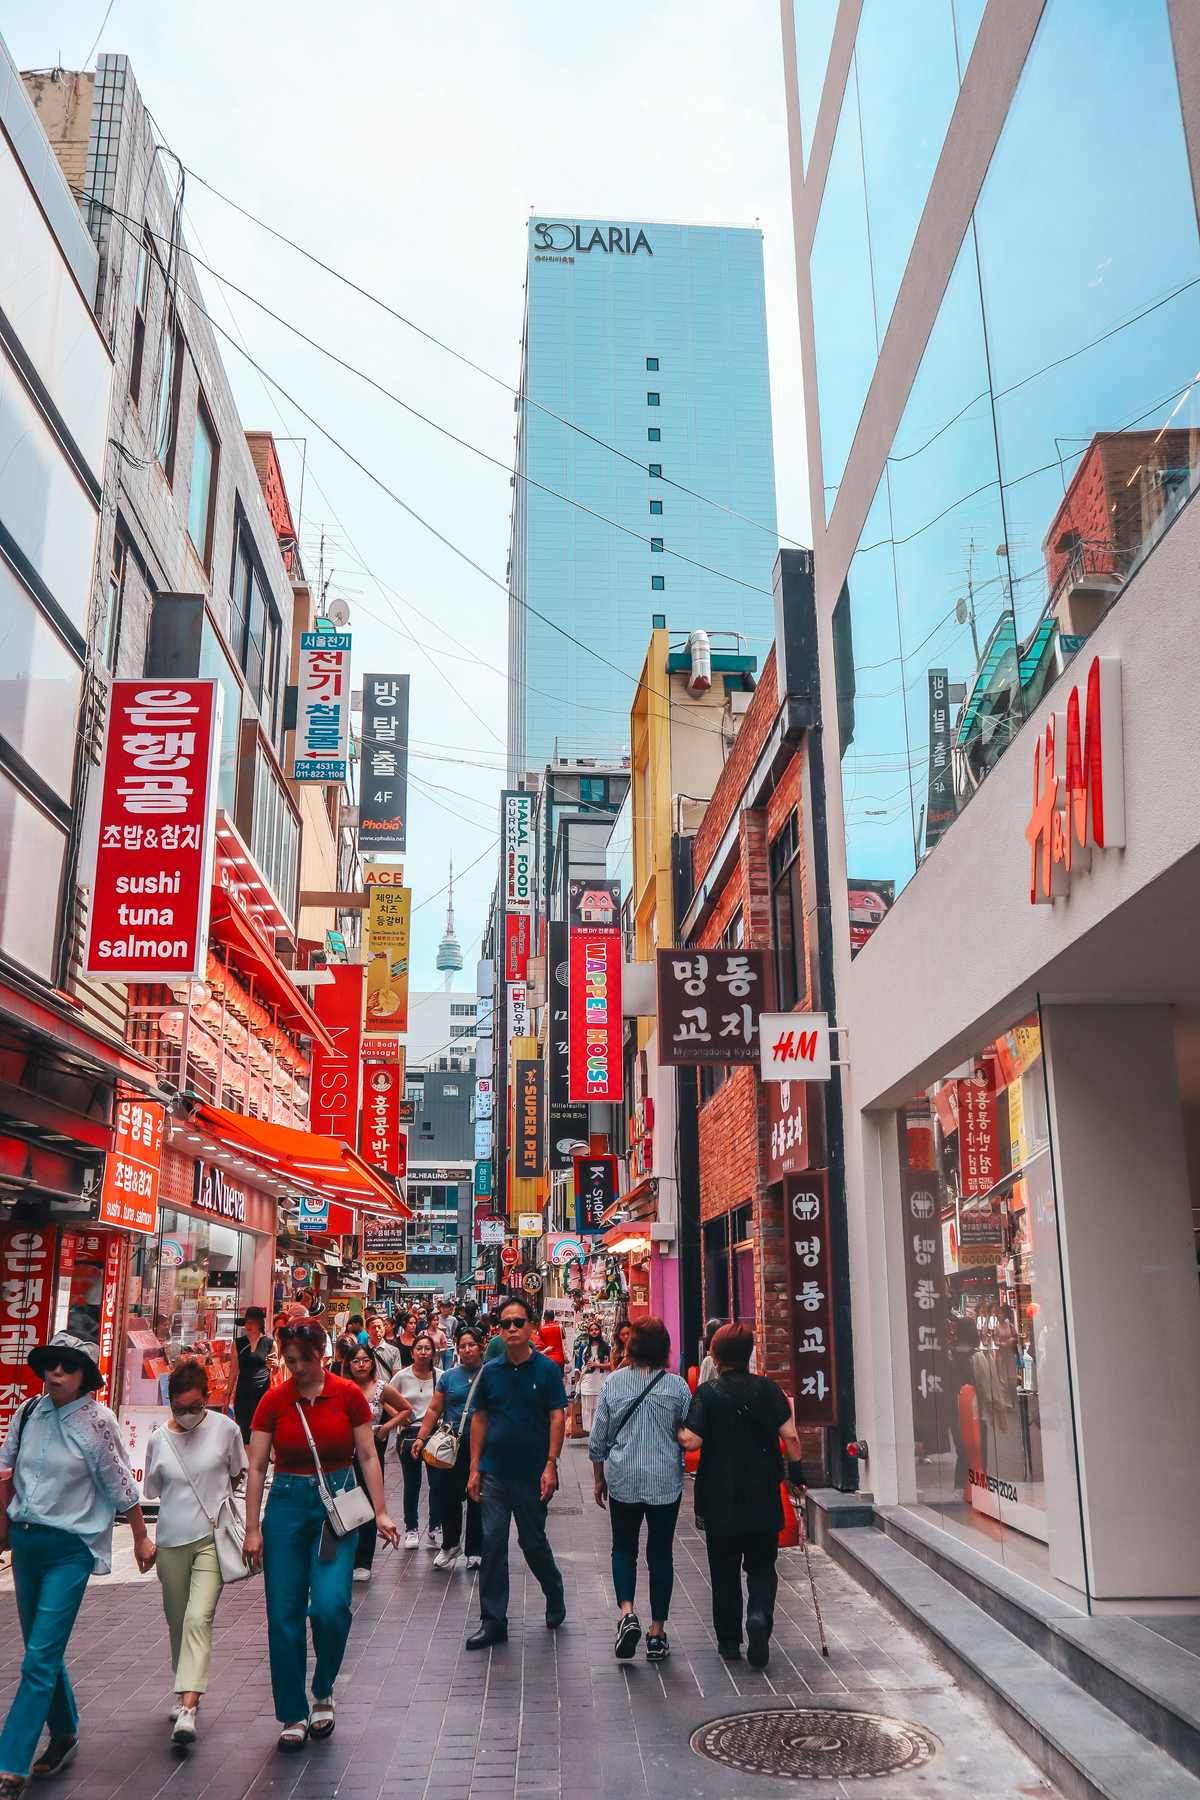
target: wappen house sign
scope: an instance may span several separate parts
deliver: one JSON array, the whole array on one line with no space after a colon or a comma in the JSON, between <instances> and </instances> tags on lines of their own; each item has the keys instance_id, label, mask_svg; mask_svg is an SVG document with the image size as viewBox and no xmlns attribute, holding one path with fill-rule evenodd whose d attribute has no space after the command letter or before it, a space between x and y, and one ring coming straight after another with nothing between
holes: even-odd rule
<instances>
[{"instance_id":1,"label":"wappen house sign","mask_svg":"<svg viewBox=\"0 0 1200 1800\"><path fill-rule=\"evenodd\" d=\"M562 222L536 222L534 226L534 248L540 251L572 251L583 255L598 250L605 254L635 255L641 250L653 256L652 248L643 230L639 228L635 235L632 227L612 224L590 227Z\"/></svg>"}]
</instances>

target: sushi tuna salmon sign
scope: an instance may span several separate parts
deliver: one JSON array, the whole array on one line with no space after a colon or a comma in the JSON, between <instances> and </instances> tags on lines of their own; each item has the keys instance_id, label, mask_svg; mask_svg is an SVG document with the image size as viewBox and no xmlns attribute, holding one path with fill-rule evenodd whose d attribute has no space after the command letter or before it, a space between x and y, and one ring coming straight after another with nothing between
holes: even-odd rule
<instances>
[{"instance_id":1,"label":"sushi tuna salmon sign","mask_svg":"<svg viewBox=\"0 0 1200 1800\"><path fill-rule=\"evenodd\" d=\"M98 835L88 924L85 970L87 976L122 981L204 976L206 963L216 795L215 760L220 738L221 697L216 681L162 681L123 678L112 683L104 757Z\"/></svg>"},{"instance_id":2,"label":"sushi tuna salmon sign","mask_svg":"<svg viewBox=\"0 0 1200 1800\"><path fill-rule=\"evenodd\" d=\"M1030 851L1030 901L1037 905L1068 895L1073 873L1089 868L1092 850L1105 851L1125 845L1125 818L1121 663L1117 657L1094 655L1084 682L1071 686L1064 711L1052 714L1035 744L1033 766L1033 804L1025 835Z\"/></svg>"}]
</instances>

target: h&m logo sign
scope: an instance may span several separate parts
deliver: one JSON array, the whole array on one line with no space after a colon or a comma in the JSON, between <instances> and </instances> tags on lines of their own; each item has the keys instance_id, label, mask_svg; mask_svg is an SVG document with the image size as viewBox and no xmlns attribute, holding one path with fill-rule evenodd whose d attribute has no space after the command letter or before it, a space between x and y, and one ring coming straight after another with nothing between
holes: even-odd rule
<instances>
[{"instance_id":1,"label":"h&m logo sign","mask_svg":"<svg viewBox=\"0 0 1200 1800\"><path fill-rule=\"evenodd\" d=\"M605 254L635 255L641 250L653 256L652 248L643 230L639 228L634 236L632 227L612 224L588 228L584 226L562 222L536 222L533 227L535 248L540 251L572 251L583 255L598 250Z\"/></svg>"}]
</instances>

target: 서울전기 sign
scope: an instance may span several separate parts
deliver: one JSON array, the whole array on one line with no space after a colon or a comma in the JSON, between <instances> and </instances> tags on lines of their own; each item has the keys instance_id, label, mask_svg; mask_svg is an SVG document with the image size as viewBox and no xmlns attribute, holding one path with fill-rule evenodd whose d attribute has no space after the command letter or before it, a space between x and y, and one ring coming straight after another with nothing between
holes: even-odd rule
<instances>
[{"instance_id":1,"label":"\uc11c\uc6b8\uc804\uae30 sign","mask_svg":"<svg viewBox=\"0 0 1200 1800\"><path fill-rule=\"evenodd\" d=\"M116 1103L113 1150L106 1154L97 1223L153 1235L157 1232L157 1209L166 1109L158 1103L126 1100Z\"/></svg>"},{"instance_id":2,"label":"\uc11c\uc6b8\uc804\uae30 sign","mask_svg":"<svg viewBox=\"0 0 1200 1800\"><path fill-rule=\"evenodd\" d=\"M406 833L410 676L406 674L366 674L363 679L362 733L358 839L362 851L405 852Z\"/></svg>"},{"instance_id":3,"label":"\uc11c\uc6b8\uc804\uae30 sign","mask_svg":"<svg viewBox=\"0 0 1200 1800\"><path fill-rule=\"evenodd\" d=\"M533 795L522 791L505 790L501 796L501 831L504 913L528 913L531 909L533 892L534 848L532 831Z\"/></svg>"},{"instance_id":4,"label":"\uc11c\uc6b8\uc804\uae30 sign","mask_svg":"<svg viewBox=\"0 0 1200 1800\"><path fill-rule=\"evenodd\" d=\"M111 685L104 754L97 847L92 877L84 971L91 977L124 981L203 977L206 965L216 798L215 765L220 736L221 696L216 681L161 682L120 679Z\"/></svg>"},{"instance_id":5,"label":"\uc11c\uc6b8\uc804\uae30 sign","mask_svg":"<svg viewBox=\"0 0 1200 1800\"><path fill-rule=\"evenodd\" d=\"M295 741L292 775L293 781L340 785L348 778L351 689L351 634L314 631L300 634Z\"/></svg>"},{"instance_id":6,"label":"\uc11c\uc6b8\uc804\uae30 sign","mask_svg":"<svg viewBox=\"0 0 1200 1800\"><path fill-rule=\"evenodd\" d=\"M660 949L657 954L658 1052L660 1066L695 1066L707 1063L754 1063L759 1061L759 1025L765 989L765 956L759 950L692 949L680 950Z\"/></svg>"}]
</instances>

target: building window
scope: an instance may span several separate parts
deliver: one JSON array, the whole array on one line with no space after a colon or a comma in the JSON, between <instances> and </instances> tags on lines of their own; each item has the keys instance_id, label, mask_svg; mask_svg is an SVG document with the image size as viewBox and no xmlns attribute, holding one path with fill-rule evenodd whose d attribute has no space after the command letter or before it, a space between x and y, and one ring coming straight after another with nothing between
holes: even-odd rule
<instances>
[{"instance_id":1,"label":"building window","mask_svg":"<svg viewBox=\"0 0 1200 1800\"><path fill-rule=\"evenodd\" d=\"M651 537L650 542L650 548L652 552L663 553L664 541L661 537Z\"/></svg>"},{"instance_id":2,"label":"building window","mask_svg":"<svg viewBox=\"0 0 1200 1800\"><path fill-rule=\"evenodd\" d=\"M645 365L648 372L658 372L659 368L659 359L654 356L647 356Z\"/></svg>"},{"instance_id":3,"label":"building window","mask_svg":"<svg viewBox=\"0 0 1200 1800\"><path fill-rule=\"evenodd\" d=\"M647 406L660 406L660 395L658 391L647 391Z\"/></svg>"},{"instance_id":4,"label":"building window","mask_svg":"<svg viewBox=\"0 0 1200 1800\"><path fill-rule=\"evenodd\" d=\"M609 785L607 777L580 777L580 798L582 802L607 806L609 799Z\"/></svg>"},{"instance_id":5,"label":"building window","mask_svg":"<svg viewBox=\"0 0 1200 1800\"><path fill-rule=\"evenodd\" d=\"M146 329L146 317L152 252L148 238L144 233L139 246L135 286L135 312L129 386L129 394L136 406L139 399Z\"/></svg>"},{"instance_id":6,"label":"building window","mask_svg":"<svg viewBox=\"0 0 1200 1800\"><path fill-rule=\"evenodd\" d=\"M104 658L106 667L111 670L115 669L126 573L127 553L123 538L119 531L114 536L113 547L107 594L107 614L105 624L105 643Z\"/></svg>"},{"instance_id":7,"label":"building window","mask_svg":"<svg viewBox=\"0 0 1200 1800\"><path fill-rule=\"evenodd\" d=\"M700 1070L700 1105L705 1105L719 1090L728 1078L730 1065L720 1064L702 1064Z\"/></svg>"},{"instance_id":8,"label":"building window","mask_svg":"<svg viewBox=\"0 0 1200 1800\"><path fill-rule=\"evenodd\" d=\"M790 1011L807 992L804 941L803 863L800 844L797 812L793 810L779 835L770 847L769 860L771 892L773 949L778 1009Z\"/></svg>"},{"instance_id":9,"label":"building window","mask_svg":"<svg viewBox=\"0 0 1200 1800\"><path fill-rule=\"evenodd\" d=\"M734 950L742 948L745 943L744 913L742 908L738 907L726 928L721 941L724 948Z\"/></svg>"},{"instance_id":10,"label":"building window","mask_svg":"<svg viewBox=\"0 0 1200 1800\"><path fill-rule=\"evenodd\" d=\"M660 575L653 575L651 578L651 591L660 592L665 590L665 577Z\"/></svg>"},{"instance_id":11,"label":"building window","mask_svg":"<svg viewBox=\"0 0 1200 1800\"><path fill-rule=\"evenodd\" d=\"M661 429L657 427L650 427L647 434L648 441L657 443L661 441Z\"/></svg>"},{"instance_id":12,"label":"building window","mask_svg":"<svg viewBox=\"0 0 1200 1800\"><path fill-rule=\"evenodd\" d=\"M243 522L237 536L232 586L231 621L231 644L270 737L274 742L279 668L279 622L247 528Z\"/></svg>"},{"instance_id":13,"label":"building window","mask_svg":"<svg viewBox=\"0 0 1200 1800\"><path fill-rule=\"evenodd\" d=\"M192 543L207 572L211 567L211 547L218 461L218 450L215 430L202 397L198 393L190 488L188 502L188 532Z\"/></svg>"},{"instance_id":14,"label":"building window","mask_svg":"<svg viewBox=\"0 0 1200 1800\"><path fill-rule=\"evenodd\" d=\"M650 463L648 466L648 473L651 478L662 479L662 465L659 463Z\"/></svg>"},{"instance_id":15,"label":"building window","mask_svg":"<svg viewBox=\"0 0 1200 1800\"><path fill-rule=\"evenodd\" d=\"M652 499L649 504L649 509L652 516L662 515L663 511L663 505L662 500Z\"/></svg>"}]
</instances>

